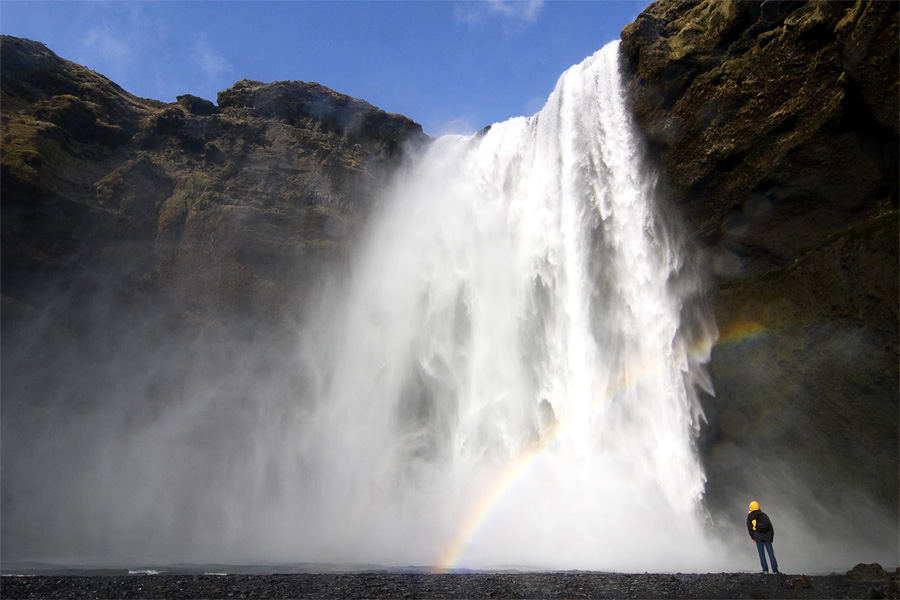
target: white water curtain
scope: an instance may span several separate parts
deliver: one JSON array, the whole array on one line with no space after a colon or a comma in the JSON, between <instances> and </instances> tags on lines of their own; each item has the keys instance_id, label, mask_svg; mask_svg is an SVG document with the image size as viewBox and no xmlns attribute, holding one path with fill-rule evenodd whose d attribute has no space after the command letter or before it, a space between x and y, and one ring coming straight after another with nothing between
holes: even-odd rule
<instances>
[{"instance_id":1,"label":"white water curtain","mask_svg":"<svg viewBox=\"0 0 900 600\"><path fill-rule=\"evenodd\" d=\"M309 488L296 492L310 536L300 552L363 562L485 568L501 566L612 569L688 568L684 540L702 538L700 505L705 479L693 443L699 424L699 409L688 372L701 370L712 341L679 335L685 286L671 286L684 260L654 213L653 185L624 101L615 42L564 73L540 114L496 124L481 136L440 138L394 184L354 267L349 293L319 318L331 336L327 344L319 336L307 351L315 373L325 373L317 406L302 433Z\"/></svg>"}]
</instances>

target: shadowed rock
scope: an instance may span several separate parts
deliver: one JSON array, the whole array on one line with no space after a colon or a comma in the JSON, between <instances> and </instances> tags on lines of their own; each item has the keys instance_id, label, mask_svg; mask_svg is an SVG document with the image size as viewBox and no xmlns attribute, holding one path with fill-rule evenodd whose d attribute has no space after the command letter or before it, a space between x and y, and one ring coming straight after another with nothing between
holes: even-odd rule
<instances>
[{"instance_id":1,"label":"shadowed rock","mask_svg":"<svg viewBox=\"0 0 900 600\"><path fill-rule=\"evenodd\" d=\"M702 260L715 279L711 297L721 335L710 365L716 395L703 402L709 423L701 429L701 449L709 478L708 496L713 506L730 512L761 492L796 511L818 532L829 514L884 513L893 525L891 536L873 522L861 527L896 551L898 500L898 192L898 3L858 2L703 2L656 2L622 31L621 52L631 75L628 90L637 121L662 172L664 188L700 245ZM859 533L838 519L836 537Z\"/></svg>"}]
</instances>

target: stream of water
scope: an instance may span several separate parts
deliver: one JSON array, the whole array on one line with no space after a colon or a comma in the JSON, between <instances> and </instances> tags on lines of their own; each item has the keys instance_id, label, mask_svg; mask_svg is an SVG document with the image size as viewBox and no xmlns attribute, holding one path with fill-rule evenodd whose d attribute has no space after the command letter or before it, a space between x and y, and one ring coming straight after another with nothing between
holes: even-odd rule
<instances>
[{"instance_id":1,"label":"stream of water","mask_svg":"<svg viewBox=\"0 0 900 600\"><path fill-rule=\"evenodd\" d=\"M565 73L539 114L496 124L480 136L439 138L386 192L386 202L356 263L348 293L320 316L327 334L309 338L308 369L322 375L299 456L312 487L297 491L298 503L307 511L312 555L328 554L360 561L439 565L443 568L517 566L607 569L657 569L685 564L684 540L701 538L704 476L694 444L701 416L694 388L703 382L713 329L682 324L683 308L699 290L685 275L684 254L655 204L653 176L645 163L624 101L615 42Z\"/></svg>"}]
</instances>

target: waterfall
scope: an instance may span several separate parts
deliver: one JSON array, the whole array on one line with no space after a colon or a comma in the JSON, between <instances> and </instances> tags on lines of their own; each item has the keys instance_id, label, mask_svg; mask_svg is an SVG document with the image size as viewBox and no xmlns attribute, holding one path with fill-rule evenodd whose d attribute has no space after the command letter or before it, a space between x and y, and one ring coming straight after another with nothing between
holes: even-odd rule
<instances>
[{"instance_id":1,"label":"waterfall","mask_svg":"<svg viewBox=\"0 0 900 600\"><path fill-rule=\"evenodd\" d=\"M683 333L682 309L698 288L673 282L683 278L684 258L654 205L653 184L625 104L618 68L617 42L564 73L542 111L530 118L515 118L472 137L441 137L393 183L354 264L351 283L341 300L332 299L318 319L321 335L309 335L304 367L318 377L317 402L302 427L302 447L296 449L305 482L295 495L302 519L296 521L297 551L309 558L451 567L502 567L617 569L691 568L683 548L685 540L701 538L704 476L694 444L701 414L695 392L712 339Z\"/></svg>"},{"instance_id":2,"label":"waterfall","mask_svg":"<svg viewBox=\"0 0 900 600\"><path fill-rule=\"evenodd\" d=\"M21 401L18 413L4 406L4 559L128 564L130 568L181 563L380 565L384 567L566 569L637 571L706 571L723 562L705 535L703 470L694 444L702 416L696 390L709 385L703 370L716 332L699 303L703 291L676 225L661 204L626 107L618 70L617 42L564 73L542 111L529 118L514 118L473 137L441 137L411 159L385 190L345 274L318 290L319 305L305 307L294 353L259 347L266 341L225 331L188 349L160 329L158 315L136 315L126 337L112 340L101 373L110 384L98 387L71 362L64 389L36 388L44 405Z\"/></svg>"}]
</instances>

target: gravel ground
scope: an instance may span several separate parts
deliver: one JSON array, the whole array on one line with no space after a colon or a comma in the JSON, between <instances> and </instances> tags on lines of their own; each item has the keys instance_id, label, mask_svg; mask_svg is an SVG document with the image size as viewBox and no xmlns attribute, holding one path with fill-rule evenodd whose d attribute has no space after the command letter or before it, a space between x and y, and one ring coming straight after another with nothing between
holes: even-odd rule
<instances>
[{"instance_id":1,"label":"gravel ground","mask_svg":"<svg viewBox=\"0 0 900 600\"><path fill-rule=\"evenodd\" d=\"M897 598L897 574L892 574L889 581L863 581L843 575L815 576L746 574L611 574L578 572L524 573L502 573L428 574L373 573L343 574L155 575L79 576L2 576L0 597L7 598L367 598L416 598L429 599L452 598Z\"/></svg>"}]
</instances>

